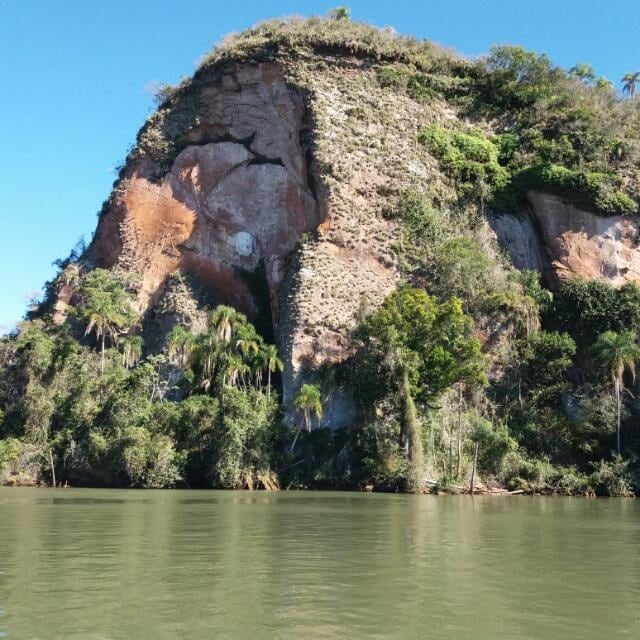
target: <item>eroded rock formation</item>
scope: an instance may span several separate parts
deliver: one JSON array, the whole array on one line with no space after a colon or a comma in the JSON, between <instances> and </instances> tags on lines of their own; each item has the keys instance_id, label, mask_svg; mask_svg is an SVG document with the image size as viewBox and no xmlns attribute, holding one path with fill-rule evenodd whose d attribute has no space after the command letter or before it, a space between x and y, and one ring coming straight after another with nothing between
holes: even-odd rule
<instances>
[{"instance_id":1,"label":"eroded rock formation","mask_svg":"<svg viewBox=\"0 0 640 640\"><path fill-rule=\"evenodd\" d=\"M176 273L195 278L215 304L228 304L246 313L278 345L285 367L282 392L285 411L291 418L296 391L324 365L344 361L352 352L350 333L363 307L374 308L395 288L399 275L395 246L400 238L397 223L387 213L403 189L429 190L436 201L452 202L452 186L424 145L416 143L424 124L454 121L459 115L442 99L418 100L380 84L375 67L365 59L325 53L312 58L290 58L286 61L224 59L203 68L147 122L102 214L94 240L83 259L88 266L119 267L139 278L138 309L148 319L181 289L170 284ZM548 283L571 276L599 277L615 284L640 279L640 254L636 249L637 225L626 218L601 218L544 193L529 193L530 210L520 216L496 215L490 221L497 237L517 267L542 271ZM348 395L338 388L326 402L323 424L337 427L350 424L355 409ZM193 298L185 303L190 318L202 304ZM72 299L72 287L65 288L60 305ZM167 331L170 323L163 322L158 332ZM148 347L154 332L145 332Z\"/></svg>"},{"instance_id":2,"label":"eroded rock formation","mask_svg":"<svg viewBox=\"0 0 640 640\"><path fill-rule=\"evenodd\" d=\"M638 248L638 224L629 218L618 216L603 217L580 209L556 196L538 192L530 192L528 196L532 211L537 221L541 234L541 240L556 276L561 279L565 279L577 276L588 279L602 279L614 285L640 280L640 252Z\"/></svg>"},{"instance_id":3,"label":"eroded rock formation","mask_svg":"<svg viewBox=\"0 0 640 640\"><path fill-rule=\"evenodd\" d=\"M581 209L557 196L534 191L527 194L530 209L518 215L502 214L491 214L489 220L499 242L509 254L514 265L521 269L535 269L544 274L546 282L551 286L562 280L578 277L589 279L599 279L618 286L628 282L640 282L640 230L636 221L624 216L603 216Z\"/></svg>"},{"instance_id":4,"label":"eroded rock formation","mask_svg":"<svg viewBox=\"0 0 640 640\"><path fill-rule=\"evenodd\" d=\"M278 63L234 64L212 77L203 79L196 91L197 113L186 125L169 132L176 147L169 166L163 171L162 162L149 153L133 153L106 209L86 258L100 266L118 266L137 274L140 280L138 300L139 312L149 314L162 301L168 278L176 272L188 273L210 291L217 304L228 304L246 313L252 321L265 313L271 316L273 334L285 361L284 404L291 410L293 398L306 373L323 364L342 360L350 354L348 335L364 297L377 302L393 289L396 278L394 265L382 244L367 235L373 228L390 226L380 218L367 227L344 223L340 215L352 206L368 207L361 186L379 178L370 169L368 177L355 176L361 190L351 190L348 179L337 192L315 169L313 156L304 144L311 116L322 117L323 103L317 104L315 114L309 113L304 92L288 83ZM349 421L352 411L349 400L337 393L325 412L325 423L338 427Z\"/></svg>"}]
</instances>

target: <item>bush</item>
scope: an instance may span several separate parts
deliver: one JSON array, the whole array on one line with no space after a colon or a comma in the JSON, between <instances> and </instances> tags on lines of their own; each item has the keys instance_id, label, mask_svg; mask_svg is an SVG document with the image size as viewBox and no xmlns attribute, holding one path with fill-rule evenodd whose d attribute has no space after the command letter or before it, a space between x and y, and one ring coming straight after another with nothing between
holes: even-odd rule
<instances>
[{"instance_id":1,"label":"bush","mask_svg":"<svg viewBox=\"0 0 640 640\"><path fill-rule=\"evenodd\" d=\"M631 470L631 463L620 456L616 456L612 461L601 460L592 464L594 470L590 477L590 481L596 492L600 495L615 497L630 497L634 495L634 482Z\"/></svg>"},{"instance_id":2,"label":"bush","mask_svg":"<svg viewBox=\"0 0 640 640\"><path fill-rule=\"evenodd\" d=\"M507 454L516 450L517 444L509 434L507 427L502 424L494 426L487 420L475 414L471 414L469 418L471 429L470 437L473 442L478 444L478 470L485 473L498 474L502 466L504 458Z\"/></svg>"},{"instance_id":3,"label":"bush","mask_svg":"<svg viewBox=\"0 0 640 640\"><path fill-rule=\"evenodd\" d=\"M545 318L548 324L561 331L569 333L575 340L578 346L585 347L592 345L600 334L609 330L619 332L630 330L636 332L640 329L640 287L633 283L627 284L619 289L600 281L594 280L574 279L563 284L553 303L549 308Z\"/></svg>"},{"instance_id":4,"label":"bush","mask_svg":"<svg viewBox=\"0 0 640 640\"><path fill-rule=\"evenodd\" d=\"M590 479L588 475L580 471L574 466L555 466L545 459L528 458L518 451L514 451L506 455L501 472L501 478L509 489L558 494L570 496L582 495L591 490Z\"/></svg>"},{"instance_id":5,"label":"bush","mask_svg":"<svg viewBox=\"0 0 640 640\"><path fill-rule=\"evenodd\" d=\"M124 468L128 476L131 486L147 488L165 488L172 487L182 479L181 470L184 463L184 455L176 451L173 441L167 436L160 434L153 434L141 427L132 427L125 432L125 442L129 442L122 451L122 457Z\"/></svg>"},{"instance_id":6,"label":"bush","mask_svg":"<svg viewBox=\"0 0 640 640\"><path fill-rule=\"evenodd\" d=\"M481 131L472 129L467 132L449 130L437 125L431 125L420 132L419 139L441 163L444 170L456 180L463 193L485 200L495 192L505 188L509 182L510 176L506 168L499 164L500 147L496 145Z\"/></svg>"},{"instance_id":7,"label":"bush","mask_svg":"<svg viewBox=\"0 0 640 640\"><path fill-rule=\"evenodd\" d=\"M547 481L555 472L555 470L548 460L530 459L519 451L512 451L505 456L500 472L500 478L507 488L511 490L524 490L539 491L544 489L547 485Z\"/></svg>"},{"instance_id":8,"label":"bush","mask_svg":"<svg viewBox=\"0 0 640 640\"><path fill-rule=\"evenodd\" d=\"M580 471L573 465L568 467L558 467L555 472L551 474L547 481L550 489L555 493L570 496L583 495L591 490L590 479L588 475Z\"/></svg>"},{"instance_id":9,"label":"bush","mask_svg":"<svg viewBox=\"0 0 640 640\"><path fill-rule=\"evenodd\" d=\"M573 170L561 165L553 164L539 164L519 171L514 177L514 184L523 193L529 189L539 189L567 197L578 205L591 209L602 215L632 215L638 212L638 203L620 189L621 179L615 174L589 171Z\"/></svg>"}]
</instances>

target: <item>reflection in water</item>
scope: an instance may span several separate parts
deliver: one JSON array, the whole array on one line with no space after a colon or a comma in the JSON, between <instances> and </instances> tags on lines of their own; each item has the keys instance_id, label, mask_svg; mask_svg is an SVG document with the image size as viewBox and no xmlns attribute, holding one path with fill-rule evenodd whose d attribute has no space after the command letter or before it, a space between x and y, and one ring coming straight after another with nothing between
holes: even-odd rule
<instances>
[{"instance_id":1,"label":"reflection in water","mask_svg":"<svg viewBox=\"0 0 640 640\"><path fill-rule=\"evenodd\" d=\"M635 501L537 498L443 497L338 493L235 493L229 492L0 489L0 610L0 632L11 638L83 639L150 638L367 638L496 639L640 638L640 503Z\"/></svg>"}]
</instances>

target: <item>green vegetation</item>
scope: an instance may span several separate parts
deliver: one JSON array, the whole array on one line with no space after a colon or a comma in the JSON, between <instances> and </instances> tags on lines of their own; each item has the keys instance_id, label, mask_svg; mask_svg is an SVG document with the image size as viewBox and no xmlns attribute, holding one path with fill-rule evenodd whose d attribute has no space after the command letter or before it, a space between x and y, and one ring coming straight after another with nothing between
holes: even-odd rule
<instances>
[{"instance_id":1,"label":"green vegetation","mask_svg":"<svg viewBox=\"0 0 640 640\"><path fill-rule=\"evenodd\" d=\"M449 130L433 125L424 129L419 136L419 141L426 145L430 152L441 161L443 168L457 181L460 197L471 196L485 203L496 192L505 188L509 180L509 173L499 162L499 147L490 140L480 130L471 130L467 132Z\"/></svg>"},{"instance_id":2,"label":"green vegetation","mask_svg":"<svg viewBox=\"0 0 640 640\"><path fill-rule=\"evenodd\" d=\"M460 105L469 116L497 118L492 137L477 129L451 129L436 125L425 127L418 138L440 162L443 169L455 182L459 197L475 198L483 204L489 200L497 208L518 209L525 200L527 191L535 189L551 192L602 215L624 214L630 215L638 213L638 137L639 111L635 102L626 103L618 100L606 79L596 79L592 68L584 64L575 65L568 73L554 66L548 58L513 46L492 48L491 55L472 72L468 69L465 81L456 85L456 91L439 91L440 96ZM382 73L380 82L399 87L409 87L400 70ZM625 91L633 98L638 74L626 74Z\"/></svg>"},{"instance_id":3,"label":"green vegetation","mask_svg":"<svg viewBox=\"0 0 640 640\"><path fill-rule=\"evenodd\" d=\"M96 269L88 275L83 284L80 294L83 299L79 315L86 323L85 335L94 333L100 344L100 374L104 373L104 360L105 346L107 337L116 344L119 334L127 330L135 322L135 314L132 308L132 301L122 285L114 279L108 271L101 269ZM136 349L133 341L124 342L125 350L125 360L129 360Z\"/></svg>"},{"instance_id":4,"label":"green vegetation","mask_svg":"<svg viewBox=\"0 0 640 640\"><path fill-rule=\"evenodd\" d=\"M268 323L251 324L241 312L203 296L187 310L175 302L190 285L183 276L172 275L158 312L172 318L168 335L136 314L136 283L123 275L123 269L86 271L78 252L62 263L59 277L47 286L48 299L13 335L0 340L0 482L66 482L91 485L156 487L179 486L240 488L371 487L380 490L472 491L495 487L543 493L625 495L640 491L640 437L635 366L640 357L640 287L576 279L547 291L536 272L516 272L488 232L484 215L488 209L518 213L532 190L545 191L601 215L636 215L640 200L640 103L635 98L639 73L624 76L622 97L585 62L565 71L543 56L516 46L495 47L485 59L471 62L431 44L351 20L348 8L336 8L325 18L268 21L223 42L204 62L193 78L159 92L159 108L141 131L131 159L145 157L151 179L161 179L200 122L202 89L235 61L281 61L288 82L312 104L324 95L358 97L357 109L344 110L359 158L381 158L393 166L388 175L377 168L364 180L359 202L372 200L392 223L376 239L399 265L400 286L373 310L363 303L346 362L306 371L284 414L280 399L282 363L276 346L264 341ZM322 427L337 397L353 407L349 428L334 432ZM73 288L71 315L61 326L50 318L57 287ZM398 116L408 139L375 134ZM367 221L355 208L339 214L357 227ZM326 170L327 184L338 193L341 173ZM316 153L324 140L317 130L305 150ZM361 93L341 94L346 77ZM364 124L366 110L380 119ZM318 171L327 169L318 151Z\"/></svg>"},{"instance_id":5,"label":"green vegetation","mask_svg":"<svg viewBox=\"0 0 640 640\"><path fill-rule=\"evenodd\" d=\"M600 335L593 347L594 355L599 363L609 370L615 389L617 413L616 419L617 451L619 456L621 452L621 412L622 392L624 388L624 375L628 370L635 383L635 366L640 357L640 348L636 343L636 337L630 330L617 335L614 331L607 331Z\"/></svg>"},{"instance_id":6,"label":"green vegetation","mask_svg":"<svg viewBox=\"0 0 640 640\"><path fill-rule=\"evenodd\" d=\"M322 396L321 391L317 385L309 384L305 383L302 387L295 400L295 406L298 411L302 412L304 419L304 425L308 432L311 432L313 414L319 420L322 416L323 411L322 402ZM301 430L300 426L297 431L291 446L291 451L293 451L299 434Z\"/></svg>"},{"instance_id":7,"label":"green vegetation","mask_svg":"<svg viewBox=\"0 0 640 640\"><path fill-rule=\"evenodd\" d=\"M423 419L428 418L423 409L435 406L445 392L455 386L461 391L471 392L486 383L484 374L485 362L481 354L479 342L472 335L473 322L462 310L461 302L454 298L441 304L422 290L403 287L389 297L379 310L366 319L356 334L361 346L352 363L351 377L362 406L364 421L360 432L356 432L357 446L369 473L384 483L393 476L392 482L414 492L424 485ZM432 458L436 451L428 451Z\"/></svg>"},{"instance_id":8,"label":"green vegetation","mask_svg":"<svg viewBox=\"0 0 640 640\"><path fill-rule=\"evenodd\" d=\"M623 92L631 98L635 97L636 90L636 86L640 80L640 72L629 72L624 75L622 79L623 87Z\"/></svg>"},{"instance_id":9,"label":"green vegetation","mask_svg":"<svg viewBox=\"0 0 640 640\"><path fill-rule=\"evenodd\" d=\"M4 481L30 482L42 478L79 484L155 487L181 485L234 487L275 486L274 441L281 437L277 397L263 373L282 368L272 345L266 345L243 315L228 307L218 307L210 313L207 330L197 335L178 325L168 336L164 353L142 355L141 335L126 334L116 338L136 318L130 311L130 297L110 272L95 269L83 278L75 314L84 324L76 333L67 325L58 327L40 319L24 322L16 336L3 339L0 390L2 413L0 463ZM97 351L83 338L96 332Z\"/></svg>"}]
</instances>

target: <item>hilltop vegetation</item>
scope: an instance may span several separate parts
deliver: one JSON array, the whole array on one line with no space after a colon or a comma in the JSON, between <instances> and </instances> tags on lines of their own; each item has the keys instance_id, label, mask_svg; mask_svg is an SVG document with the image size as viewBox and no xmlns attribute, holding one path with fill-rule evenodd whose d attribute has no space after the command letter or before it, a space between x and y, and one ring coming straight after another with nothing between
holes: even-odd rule
<instances>
[{"instance_id":1,"label":"hilltop vegetation","mask_svg":"<svg viewBox=\"0 0 640 640\"><path fill-rule=\"evenodd\" d=\"M499 250L484 220L487 211L521 212L531 189L551 193L600 216L636 216L640 201L640 102L619 97L609 83L581 64L566 72L545 57L514 46L496 47L482 60L470 61L437 46L349 20L343 10L330 17L267 22L224 41L203 62L194 77L160 92L159 108L142 129L127 162L152 159L158 181L169 170L198 121L200 91L218 71L238 62L281 61L290 81L313 103L313 81L332 70L355 69L361 76L359 90L389 98L375 117L395 127L393 107L414 105L410 145L402 146L379 127L362 125L372 104L360 103L344 117L350 141L326 134L327 123L313 122L311 147L321 176L333 190L356 168L345 148L389 166L394 180L375 187L375 219L391 224L393 258L399 286L375 309L363 301L351 332L348 358L313 370L294 398L295 424L285 421L281 404L283 355L245 316L229 306L204 302L197 313L180 309L178 325L164 333L135 311L139 289L134 267L100 270L78 255L65 262L38 311L0 344L0 482L63 481L73 484L154 487L185 486L237 488L370 487L381 490L466 490L470 484L569 494L629 495L640 490L640 432L635 374L640 326L640 287L579 279L552 282L533 271L517 271ZM324 408L339 392L353 397L357 411L349 428L333 432L320 426ZM401 173L398 159L409 147L433 173ZM65 323L54 322L56 297L64 286L75 287ZM354 208L342 214L356 227L366 228L367 210ZM313 251L319 236L311 233L301 240L298 254ZM389 242L380 230L369 242Z\"/></svg>"}]
</instances>

